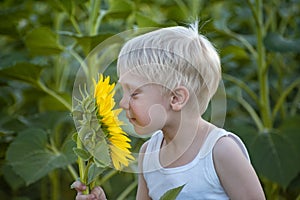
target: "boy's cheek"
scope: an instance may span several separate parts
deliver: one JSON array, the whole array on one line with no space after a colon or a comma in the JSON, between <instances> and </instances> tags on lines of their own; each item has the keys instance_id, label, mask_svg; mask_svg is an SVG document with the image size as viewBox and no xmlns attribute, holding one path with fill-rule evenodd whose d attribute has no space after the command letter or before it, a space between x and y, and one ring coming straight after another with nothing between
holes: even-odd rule
<instances>
[{"instance_id":1,"label":"boy's cheek","mask_svg":"<svg viewBox=\"0 0 300 200\"><path fill-rule=\"evenodd\" d=\"M138 115L141 117L137 118L137 122L139 122L139 125L145 128L146 129L157 130L161 129L164 125L167 119L167 113L165 109L162 105L158 104L154 104L156 105L152 105L145 113Z\"/></svg>"},{"instance_id":2,"label":"boy's cheek","mask_svg":"<svg viewBox=\"0 0 300 200\"><path fill-rule=\"evenodd\" d=\"M165 107L159 104L155 104L150 107L148 111L148 115L150 119L150 123L153 122L157 124L158 123L164 124L167 118L167 113Z\"/></svg>"}]
</instances>

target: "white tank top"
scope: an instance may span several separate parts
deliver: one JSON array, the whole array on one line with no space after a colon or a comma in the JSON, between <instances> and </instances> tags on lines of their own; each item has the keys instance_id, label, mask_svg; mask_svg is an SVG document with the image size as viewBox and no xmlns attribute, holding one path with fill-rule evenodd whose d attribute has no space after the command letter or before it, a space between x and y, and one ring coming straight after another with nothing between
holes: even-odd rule
<instances>
[{"instance_id":1,"label":"white tank top","mask_svg":"<svg viewBox=\"0 0 300 200\"><path fill-rule=\"evenodd\" d=\"M177 197L177 200L190 200L194 199L213 200L219 199L217 200L229 199L229 198L222 187L214 167L212 152L214 146L218 139L224 136L228 136L234 139L250 162L247 150L240 138L234 134L219 128L214 128L209 134L199 152L193 161L185 165L173 168L164 168L160 165L159 158L159 152L163 139L163 135L161 131L154 133L150 139L144 156L143 165L143 173L149 192L149 196L154 200L158 200L167 191L185 184L185 185Z\"/></svg>"}]
</instances>

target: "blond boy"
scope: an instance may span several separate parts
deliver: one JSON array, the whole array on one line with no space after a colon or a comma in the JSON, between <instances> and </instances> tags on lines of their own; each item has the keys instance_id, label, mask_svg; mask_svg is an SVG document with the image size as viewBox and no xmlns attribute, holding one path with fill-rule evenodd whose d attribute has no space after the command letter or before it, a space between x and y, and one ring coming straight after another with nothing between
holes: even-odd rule
<instances>
[{"instance_id":1,"label":"blond boy","mask_svg":"<svg viewBox=\"0 0 300 200\"><path fill-rule=\"evenodd\" d=\"M139 159L139 182L136 199L140 200L153 199L158 199L167 191L178 186L185 185L176 199L265 199L263 191L258 178L250 162L246 147L236 135L214 125L206 121L201 117L206 110L211 99L218 87L221 77L220 59L213 45L203 36L198 33L197 26L192 26L188 28L177 26L157 30L137 37L127 42L121 50L118 61L119 80L124 92L120 105L126 112L126 116L132 124L136 132L141 135L154 133L148 141L141 147ZM82 195L81 192L84 187L81 183L75 182L75 187L78 192L76 199L106 199L104 191L100 187L96 187L89 195Z\"/></svg>"}]
</instances>

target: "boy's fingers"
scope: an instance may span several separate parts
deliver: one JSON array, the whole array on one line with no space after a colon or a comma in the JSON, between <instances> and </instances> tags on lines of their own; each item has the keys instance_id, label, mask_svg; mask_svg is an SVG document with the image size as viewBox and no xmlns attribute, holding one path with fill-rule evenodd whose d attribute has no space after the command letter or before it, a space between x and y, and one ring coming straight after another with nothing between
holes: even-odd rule
<instances>
[{"instance_id":1,"label":"boy's fingers","mask_svg":"<svg viewBox=\"0 0 300 200\"><path fill-rule=\"evenodd\" d=\"M71 188L77 190L79 192L80 192L86 189L86 186L82 183L80 181L76 181L72 183Z\"/></svg>"},{"instance_id":2,"label":"boy's fingers","mask_svg":"<svg viewBox=\"0 0 300 200\"><path fill-rule=\"evenodd\" d=\"M94 194L90 194L86 195L77 194L76 199L77 200L98 200L95 196Z\"/></svg>"},{"instance_id":3,"label":"boy's fingers","mask_svg":"<svg viewBox=\"0 0 300 200\"><path fill-rule=\"evenodd\" d=\"M106 196L104 190L99 186L96 187L90 192L95 195L97 200L106 200Z\"/></svg>"},{"instance_id":4,"label":"boy's fingers","mask_svg":"<svg viewBox=\"0 0 300 200\"><path fill-rule=\"evenodd\" d=\"M91 194L83 195L83 192L86 188L86 186L82 183L80 181L76 181L72 183L71 188L76 190L77 191L76 200L106 200L106 196L104 190L99 186L95 187L91 192Z\"/></svg>"}]
</instances>

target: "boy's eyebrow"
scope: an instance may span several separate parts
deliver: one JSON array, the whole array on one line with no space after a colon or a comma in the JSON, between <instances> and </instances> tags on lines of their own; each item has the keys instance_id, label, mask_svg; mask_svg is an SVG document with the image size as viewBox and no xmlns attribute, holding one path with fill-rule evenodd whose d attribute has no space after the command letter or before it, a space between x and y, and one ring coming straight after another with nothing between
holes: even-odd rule
<instances>
[{"instance_id":1,"label":"boy's eyebrow","mask_svg":"<svg viewBox=\"0 0 300 200\"><path fill-rule=\"evenodd\" d=\"M135 84L135 82L130 81L132 80L126 81L122 81L124 80L120 79L116 82L118 83L125 86L134 86Z\"/></svg>"},{"instance_id":2,"label":"boy's eyebrow","mask_svg":"<svg viewBox=\"0 0 300 200\"><path fill-rule=\"evenodd\" d=\"M128 88L134 87L134 85L132 85L128 82L125 82L118 80L117 83L120 84L120 85L125 87Z\"/></svg>"}]
</instances>

